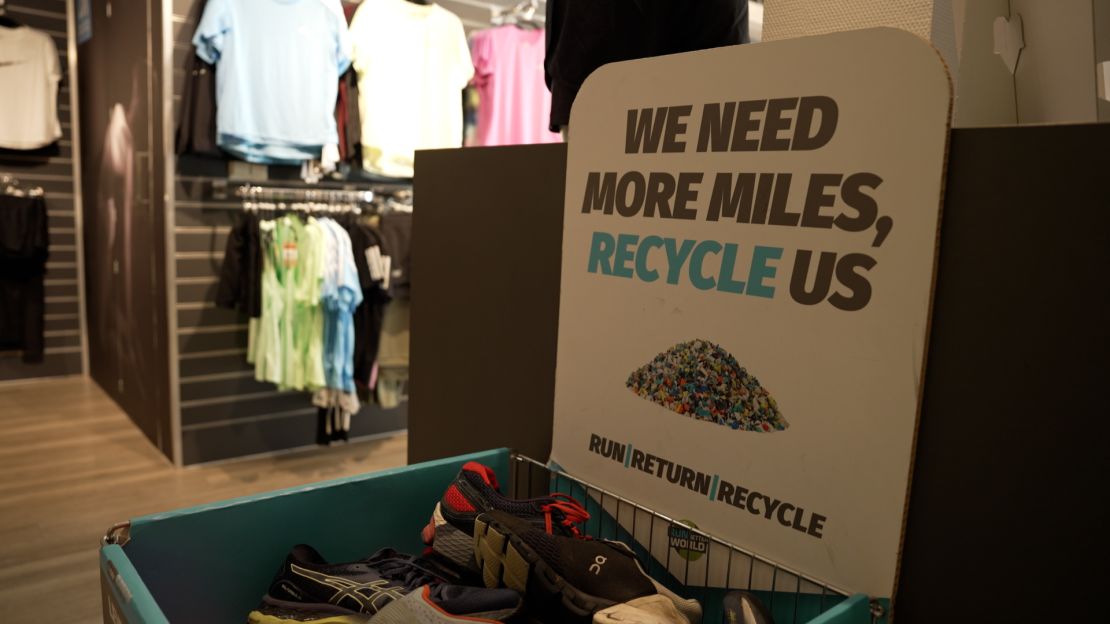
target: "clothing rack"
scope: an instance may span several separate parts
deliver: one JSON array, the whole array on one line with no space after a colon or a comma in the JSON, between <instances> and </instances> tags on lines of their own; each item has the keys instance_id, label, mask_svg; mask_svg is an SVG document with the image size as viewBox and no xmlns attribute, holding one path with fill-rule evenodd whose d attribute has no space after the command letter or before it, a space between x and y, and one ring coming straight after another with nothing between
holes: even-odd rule
<instances>
[{"instance_id":1,"label":"clothing rack","mask_svg":"<svg viewBox=\"0 0 1110 624\"><path fill-rule=\"evenodd\" d=\"M237 189L235 195L243 200L272 201L290 201L346 203L372 203L375 197L375 192L371 190L310 189L304 188L274 187L268 187L253 185L243 185Z\"/></svg>"},{"instance_id":2,"label":"clothing rack","mask_svg":"<svg viewBox=\"0 0 1110 624\"><path fill-rule=\"evenodd\" d=\"M266 209L292 209L300 211L343 212L362 213L364 207L369 208L370 214L384 214L390 212L412 212L413 191L409 188L392 188L377 190L320 189L281 187L269 187L245 184L236 189L235 195L242 199L244 209L255 209L258 203L278 202L278 206L265 206Z\"/></svg>"}]
</instances>

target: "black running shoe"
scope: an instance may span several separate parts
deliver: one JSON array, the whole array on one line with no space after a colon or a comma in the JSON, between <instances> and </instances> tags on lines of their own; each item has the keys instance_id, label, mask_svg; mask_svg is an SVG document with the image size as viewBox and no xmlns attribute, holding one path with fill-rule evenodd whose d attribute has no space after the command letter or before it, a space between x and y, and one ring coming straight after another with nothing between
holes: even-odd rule
<instances>
[{"instance_id":1,"label":"black running shoe","mask_svg":"<svg viewBox=\"0 0 1110 624\"><path fill-rule=\"evenodd\" d=\"M430 546L432 552L464 570L478 571L474 558L474 522L478 515L487 511L498 510L515 516L548 533L572 537L582 537L577 525L589 519L589 515L579 503L569 496L562 494L530 499L512 499L501 494L493 469L476 462L467 462L434 509L431 519L422 534L424 542Z\"/></svg>"},{"instance_id":2,"label":"black running shoe","mask_svg":"<svg viewBox=\"0 0 1110 624\"><path fill-rule=\"evenodd\" d=\"M737 590L727 593L723 600L723 624L774 624L770 613L759 599L753 593Z\"/></svg>"},{"instance_id":3,"label":"black running shoe","mask_svg":"<svg viewBox=\"0 0 1110 624\"><path fill-rule=\"evenodd\" d=\"M549 533L530 522L501 511L492 511L480 515L475 522L475 557L487 587L507 587L523 593L529 610L546 622L589 622L594 614L617 605L632 603L647 597L661 594L670 600L683 618L682 624L701 622L701 607L696 601L683 599L665 589L645 573L632 550L619 541L582 539Z\"/></svg>"},{"instance_id":4,"label":"black running shoe","mask_svg":"<svg viewBox=\"0 0 1110 624\"><path fill-rule=\"evenodd\" d=\"M512 590L494 590L445 584L434 563L385 549L368 558L353 562L328 564L317 551L305 544L293 548L273 580L259 607L248 615L248 624L290 624L294 622L311 622L319 624L389 624L414 621L434 623L497 622L513 615L521 605L521 596Z\"/></svg>"}]
</instances>

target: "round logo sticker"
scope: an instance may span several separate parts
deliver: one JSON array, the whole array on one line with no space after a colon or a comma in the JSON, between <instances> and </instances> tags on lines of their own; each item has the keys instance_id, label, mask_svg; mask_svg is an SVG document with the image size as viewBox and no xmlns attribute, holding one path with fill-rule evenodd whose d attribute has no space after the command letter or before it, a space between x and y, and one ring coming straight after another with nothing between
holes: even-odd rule
<instances>
[{"instance_id":1,"label":"round logo sticker","mask_svg":"<svg viewBox=\"0 0 1110 624\"><path fill-rule=\"evenodd\" d=\"M709 539L703 535L690 531L689 528L699 528L692 520L681 519L670 526L668 533L670 547L675 549L678 555L689 561L695 561L702 557L707 551L709 546Z\"/></svg>"}]
</instances>

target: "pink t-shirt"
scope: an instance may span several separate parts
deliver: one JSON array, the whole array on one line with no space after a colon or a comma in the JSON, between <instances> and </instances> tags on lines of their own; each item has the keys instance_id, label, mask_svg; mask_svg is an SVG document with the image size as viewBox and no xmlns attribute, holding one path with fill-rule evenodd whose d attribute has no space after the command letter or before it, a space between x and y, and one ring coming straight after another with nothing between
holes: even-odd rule
<instances>
[{"instance_id":1,"label":"pink t-shirt","mask_svg":"<svg viewBox=\"0 0 1110 624\"><path fill-rule=\"evenodd\" d=\"M515 26L507 25L476 32L471 38L471 54L475 69L473 81L479 92L478 121L475 144L484 146L560 142L561 136L548 130L551 100L544 78L545 34L543 29L523 29Z\"/></svg>"}]
</instances>

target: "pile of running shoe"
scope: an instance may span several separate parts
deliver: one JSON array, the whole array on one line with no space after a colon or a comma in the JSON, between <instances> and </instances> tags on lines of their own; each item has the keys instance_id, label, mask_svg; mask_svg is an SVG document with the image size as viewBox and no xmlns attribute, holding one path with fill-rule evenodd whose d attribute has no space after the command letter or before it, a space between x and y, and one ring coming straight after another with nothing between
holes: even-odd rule
<instances>
[{"instance_id":1,"label":"pile of running shoe","mask_svg":"<svg viewBox=\"0 0 1110 624\"><path fill-rule=\"evenodd\" d=\"M474 462L466 464L437 504L421 536L428 547L422 556L407 555L386 548L362 560L331 564L307 544L293 547L257 609L248 614L249 624L292 624L299 621L320 624L365 624L501 622L547 622L651 624L700 624L703 610L697 601L684 599L653 580L644 571L632 550L621 542L588 538L579 528L590 516L580 503L562 494L519 500L502 495L492 469ZM771 624L771 616L752 594L736 591L725 596L724 623Z\"/></svg>"}]
</instances>

